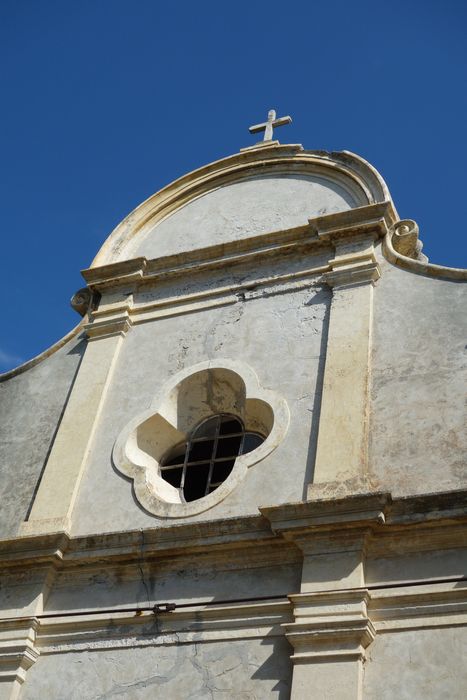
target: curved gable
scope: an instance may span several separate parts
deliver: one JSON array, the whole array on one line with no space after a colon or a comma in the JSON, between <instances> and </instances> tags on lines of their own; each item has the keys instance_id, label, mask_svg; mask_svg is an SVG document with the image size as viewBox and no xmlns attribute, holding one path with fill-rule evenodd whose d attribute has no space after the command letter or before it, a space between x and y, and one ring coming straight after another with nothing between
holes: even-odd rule
<instances>
[{"instance_id":1,"label":"curved gable","mask_svg":"<svg viewBox=\"0 0 467 700\"><path fill-rule=\"evenodd\" d=\"M129 251L132 257L144 256L149 259L241 239L253 235L286 229L307 224L308 219L323 215L347 210L359 206L357 197L342 186L327 178L303 174L294 175L277 174L244 179L215 189L191 201L148 230L134 242Z\"/></svg>"},{"instance_id":2,"label":"curved gable","mask_svg":"<svg viewBox=\"0 0 467 700\"><path fill-rule=\"evenodd\" d=\"M134 210L111 234L94 260L92 268L138 257L152 259L258 235L306 225L309 219L384 201L391 201L386 185L377 172L365 161L350 153L327 153L303 150L301 146L278 145L266 148L256 148L210 164L183 177L159 191Z\"/></svg>"}]
</instances>

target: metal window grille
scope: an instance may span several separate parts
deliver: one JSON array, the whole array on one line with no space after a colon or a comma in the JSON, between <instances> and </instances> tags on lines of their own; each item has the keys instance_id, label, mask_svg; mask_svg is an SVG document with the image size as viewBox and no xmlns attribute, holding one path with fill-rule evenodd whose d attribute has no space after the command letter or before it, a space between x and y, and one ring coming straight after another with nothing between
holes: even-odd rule
<instances>
[{"instance_id":1,"label":"metal window grille","mask_svg":"<svg viewBox=\"0 0 467 700\"><path fill-rule=\"evenodd\" d=\"M203 421L194 428L187 441L176 446L161 463L161 475L166 481L179 490L183 502L189 502L204 497L213 491L227 479L238 456L250 452L258 447L266 439L261 434L245 430L244 424L238 417L228 414L218 414Z\"/></svg>"}]
</instances>

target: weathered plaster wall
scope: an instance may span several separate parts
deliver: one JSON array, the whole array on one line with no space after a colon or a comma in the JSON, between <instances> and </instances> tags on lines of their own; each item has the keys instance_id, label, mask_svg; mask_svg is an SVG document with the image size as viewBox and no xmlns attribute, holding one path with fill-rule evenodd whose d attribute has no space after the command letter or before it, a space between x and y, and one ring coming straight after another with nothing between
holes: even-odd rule
<instances>
[{"instance_id":1,"label":"weathered plaster wall","mask_svg":"<svg viewBox=\"0 0 467 700\"><path fill-rule=\"evenodd\" d=\"M364 203L358 201L341 186L323 177L297 174L282 174L246 179L214 190L185 205L153 228L149 226L145 232L137 235L125 254L125 258L145 256L149 259L269 232L306 224L309 218L349 209Z\"/></svg>"},{"instance_id":2,"label":"weathered plaster wall","mask_svg":"<svg viewBox=\"0 0 467 700\"><path fill-rule=\"evenodd\" d=\"M461 626L449 628L412 630L395 633L377 635L375 640L369 648L367 661L364 667L364 700L421 700L425 698L449 698L449 700L464 700L466 696L467 680L467 668L465 661L467 654L467 628Z\"/></svg>"},{"instance_id":3,"label":"weathered plaster wall","mask_svg":"<svg viewBox=\"0 0 467 700\"><path fill-rule=\"evenodd\" d=\"M370 585L385 583L389 581L408 582L424 579L428 580L442 579L447 576L463 577L467 568L467 549L462 548L438 549L436 544L432 544L432 550L406 553L397 551L392 544L392 556L389 556L389 546L387 556L373 558L369 557L365 563L365 582ZM399 549L403 550L403 540L397 544Z\"/></svg>"},{"instance_id":4,"label":"weathered plaster wall","mask_svg":"<svg viewBox=\"0 0 467 700\"><path fill-rule=\"evenodd\" d=\"M85 346L85 342L80 334L71 340L54 354L27 370L0 383L0 539L16 535L20 524L25 518L39 478Z\"/></svg>"},{"instance_id":5,"label":"weathered plaster wall","mask_svg":"<svg viewBox=\"0 0 467 700\"><path fill-rule=\"evenodd\" d=\"M77 569L58 574L47 601L47 612L143 606L165 601L181 603L211 600L244 599L266 596L284 596L300 588L301 562L294 562L290 556L284 556L284 562L273 565L259 562L257 552L255 557L245 550L241 560L229 561L228 553L224 558L219 554L210 563L195 554L185 557L148 561L142 556L139 563L112 568L104 567L90 571Z\"/></svg>"},{"instance_id":6,"label":"weathered plaster wall","mask_svg":"<svg viewBox=\"0 0 467 700\"><path fill-rule=\"evenodd\" d=\"M289 696L291 673L290 648L284 637L273 637L268 639L255 639L181 645L155 646L140 648L131 646L123 649L106 649L41 656L39 660L30 670L21 694L21 700L36 700L41 697L50 700L108 700L116 698L127 700L145 700L149 697L165 698L170 700L232 698L240 700L269 699L286 700Z\"/></svg>"},{"instance_id":7,"label":"weathered plaster wall","mask_svg":"<svg viewBox=\"0 0 467 700\"><path fill-rule=\"evenodd\" d=\"M423 493L460 488L467 483L467 415L465 401L467 393L467 287L465 283L430 278L402 270L382 260L382 276L375 288L370 439L370 465L375 487L399 494Z\"/></svg>"},{"instance_id":8,"label":"weathered plaster wall","mask_svg":"<svg viewBox=\"0 0 467 700\"><path fill-rule=\"evenodd\" d=\"M111 463L111 452L115 440L126 423L147 408L166 380L178 371L209 359L223 358L243 361L256 372L263 388L278 392L288 403L291 415L290 427L284 440L272 454L251 468L243 482L220 504L193 519L209 519L256 513L259 505L301 500L313 465L319 402L330 291L326 288L311 287L270 296L266 290L248 301L239 300L236 304L158 320L134 327L126 338L119 358L73 516L73 532L79 534L167 524L167 520L159 519L146 513L134 500L129 482L115 471Z\"/></svg>"}]
</instances>

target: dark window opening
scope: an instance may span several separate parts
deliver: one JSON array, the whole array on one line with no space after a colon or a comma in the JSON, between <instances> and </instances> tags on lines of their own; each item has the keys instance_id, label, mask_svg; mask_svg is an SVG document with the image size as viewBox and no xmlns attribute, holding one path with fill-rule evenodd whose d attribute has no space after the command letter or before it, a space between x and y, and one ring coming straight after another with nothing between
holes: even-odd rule
<instances>
[{"instance_id":1,"label":"dark window opening","mask_svg":"<svg viewBox=\"0 0 467 700\"><path fill-rule=\"evenodd\" d=\"M264 442L265 437L256 432L246 431L242 421L237 417L227 414L219 414L205 420L194 429L186 442L175 447L161 463L161 475L166 481L179 490L184 502L194 501L211 493L225 481L232 470L238 456L252 451Z\"/></svg>"}]
</instances>

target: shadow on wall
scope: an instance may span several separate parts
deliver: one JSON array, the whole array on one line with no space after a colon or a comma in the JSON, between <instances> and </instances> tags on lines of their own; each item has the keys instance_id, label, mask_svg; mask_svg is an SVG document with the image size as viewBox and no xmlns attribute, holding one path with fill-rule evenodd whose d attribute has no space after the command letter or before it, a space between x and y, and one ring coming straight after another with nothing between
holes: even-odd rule
<instances>
[{"instance_id":1,"label":"shadow on wall","mask_svg":"<svg viewBox=\"0 0 467 700\"><path fill-rule=\"evenodd\" d=\"M307 487L313 480L319 427L322 396L324 375L328 337L330 310L332 294L328 287L323 287L305 304L308 306L325 305L325 313L323 319L316 385L312 407L308 409L312 414L312 418L303 489L303 500L307 500Z\"/></svg>"},{"instance_id":2,"label":"shadow on wall","mask_svg":"<svg viewBox=\"0 0 467 700\"><path fill-rule=\"evenodd\" d=\"M252 675L252 679L277 681L275 685L271 687L271 691L274 692L274 697L278 700L288 700L290 696L292 680L292 664L291 657L293 650L290 644L284 636L272 636L272 632L261 641L261 645L266 645L271 646L271 653L266 660Z\"/></svg>"},{"instance_id":3,"label":"shadow on wall","mask_svg":"<svg viewBox=\"0 0 467 700\"><path fill-rule=\"evenodd\" d=\"M25 516L25 520L28 520L35 498L41 482L46 465L62 420L65 411L78 374L79 370L87 345L87 339L85 336L81 336L81 340L68 351L66 355L78 355L79 359L62 408L57 422L49 443L42 465L38 480L37 481Z\"/></svg>"}]
</instances>

